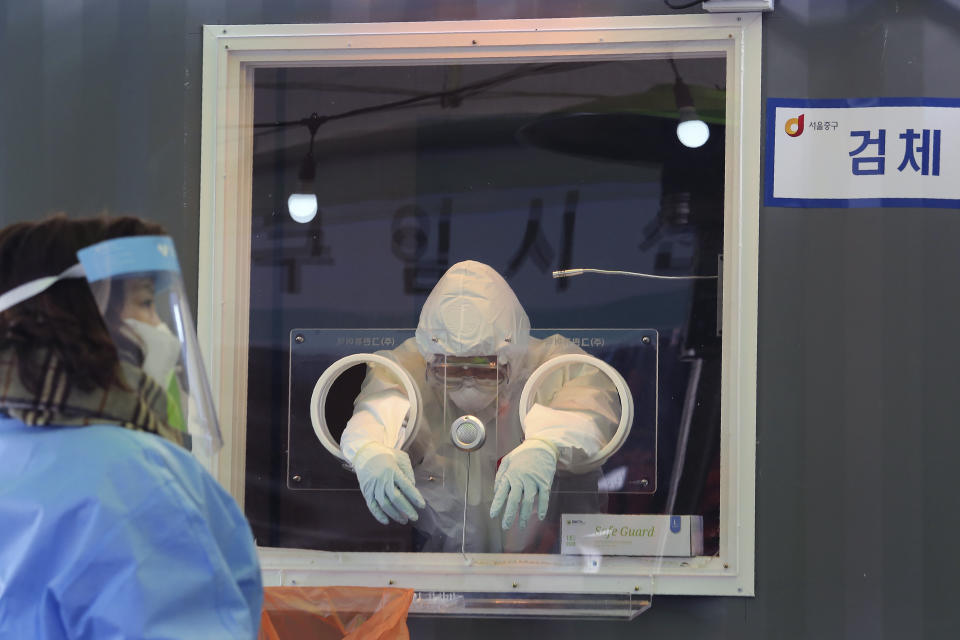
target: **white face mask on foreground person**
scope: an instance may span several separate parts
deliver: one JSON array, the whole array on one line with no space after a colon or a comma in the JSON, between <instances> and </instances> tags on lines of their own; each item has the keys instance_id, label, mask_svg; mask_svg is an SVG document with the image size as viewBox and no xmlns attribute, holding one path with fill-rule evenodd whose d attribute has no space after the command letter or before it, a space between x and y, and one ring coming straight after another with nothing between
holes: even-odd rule
<instances>
[{"instance_id":1,"label":"white face mask on foreground person","mask_svg":"<svg viewBox=\"0 0 960 640\"><path fill-rule=\"evenodd\" d=\"M142 368L160 387L166 389L175 370L175 366L180 358L181 345L179 340L164 323L160 323L155 326L132 318L128 318L124 320L143 345L144 357Z\"/></svg>"},{"instance_id":2,"label":"white face mask on foreground person","mask_svg":"<svg viewBox=\"0 0 960 640\"><path fill-rule=\"evenodd\" d=\"M351 418L340 440L341 450L354 467L369 510L380 523L414 521L422 551L531 551L537 549L541 524L550 511L551 487L556 472L597 453L611 438L619 422L619 400L613 384L604 375L589 367L552 377L537 396L545 402L534 404L526 419L526 435L521 428L517 403L524 384L535 367L557 355L584 352L560 334L541 341L530 336L530 321L508 283L492 267L469 260L451 267L432 290L422 309L416 335L392 351L378 352L400 364L418 385L423 399L422 424L415 441L404 451L394 446L409 405L399 382L378 367L369 368ZM468 413L485 425L486 440L482 447L468 453L455 447L450 437L450 423ZM580 510L599 508L595 505L579 505ZM597 502L596 492L585 499ZM532 518L535 505L538 519Z\"/></svg>"}]
</instances>

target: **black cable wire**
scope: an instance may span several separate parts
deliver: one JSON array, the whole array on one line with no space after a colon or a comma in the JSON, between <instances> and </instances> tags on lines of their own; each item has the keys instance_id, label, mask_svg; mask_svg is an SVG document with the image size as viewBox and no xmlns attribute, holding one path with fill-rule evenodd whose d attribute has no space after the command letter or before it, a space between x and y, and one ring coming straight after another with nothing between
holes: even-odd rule
<instances>
[{"instance_id":1,"label":"black cable wire","mask_svg":"<svg viewBox=\"0 0 960 640\"><path fill-rule=\"evenodd\" d=\"M445 97L462 96L468 92L478 89L483 89L544 70L555 65L543 65L532 70L522 69L510 71L490 79L466 85L457 89L418 95L408 98L351 110L323 117L325 121L346 118L364 114L408 106ZM253 127L281 127L306 124L307 119L289 121L280 121L268 123L255 123Z\"/></svg>"},{"instance_id":2,"label":"black cable wire","mask_svg":"<svg viewBox=\"0 0 960 640\"><path fill-rule=\"evenodd\" d=\"M418 95L408 98L351 110L326 116L319 116L324 122L387 110L416 105L429 101L447 97L456 97L462 99L466 97L471 97L488 89L529 75L583 68L603 63L607 61L592 61L580 63L552 63L526 68L519 68L488 79L468 84L456 89ZM253 128L266 128L271 127L278 128L299 125L309 126L310 118L296 120L254 123Z\"/></svg>"},{"instance_id":3,"label":"black cable wire","mask_svg":"<svg viewBox=\"0 0 960 640\"><path fill-rule=\"evenodd\" d=\"M664 0L664 4L670 8L676 10L680 10L690 8L698 4L700 4L705 0L697 0L681 5L675 5L671 4L670 0Z\"/></svg>"}]
</instances>

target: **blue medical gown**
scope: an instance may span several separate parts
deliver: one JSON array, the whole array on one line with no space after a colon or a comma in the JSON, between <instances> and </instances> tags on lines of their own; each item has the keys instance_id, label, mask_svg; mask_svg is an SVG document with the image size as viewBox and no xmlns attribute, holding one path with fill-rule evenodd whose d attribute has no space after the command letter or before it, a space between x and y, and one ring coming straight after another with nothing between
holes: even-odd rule
<instances>
[{"instance_id":1,"label":"blue medical gown","mask_svg":"<svg viewBox=\"0 0 960 640\"><path fill-rule=\"evenodd\" d=\"M71 428L29 427L16 420L0 417L0 638L36 639L95 638L181 639L256 638L263 598L260 570L249 525L234 501L188 452L153 435L107 426Z\"/></svg>"}]
</instances>

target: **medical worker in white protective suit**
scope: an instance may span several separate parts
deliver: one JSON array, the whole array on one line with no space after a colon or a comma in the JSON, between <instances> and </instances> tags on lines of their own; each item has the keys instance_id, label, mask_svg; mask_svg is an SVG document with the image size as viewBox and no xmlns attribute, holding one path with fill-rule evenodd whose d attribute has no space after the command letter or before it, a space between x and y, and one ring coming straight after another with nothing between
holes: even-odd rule
<instances>
[{"instance_id":1,"label":"medical worker in white protective suit","mask_svg":"<svg viewBox=\"0 0 960 640\"><path fill-rule=\"evenodd\" d=\"M530 322L512 289L494 269L477 261L465 261L452 266L437 283L423 306L415 336L393 350L379 353L399 363L419 386L423 401L420 431L406 452L396 445L409 405L401 384L381 367L370 367L341 440L341 449L356 471L359 484L371 513L380 523L416 521L415 528L423 540L421 551L528 552L535 551L550 504L550 491L556 472L597 453L612 438L620 419L619 397L610 379L593 367L565 369L547 377L526 419L526 434L522 433L518 407L522 388L534 369L554 356L583 351L560 334L541 340L530 337ZM449 424L462 415L473 415L486 425L486 440L481 449L468 453L453 446ZM595 480L589 505L564 506L564 511L598 509Z\"/></svg>"}]
</instances>

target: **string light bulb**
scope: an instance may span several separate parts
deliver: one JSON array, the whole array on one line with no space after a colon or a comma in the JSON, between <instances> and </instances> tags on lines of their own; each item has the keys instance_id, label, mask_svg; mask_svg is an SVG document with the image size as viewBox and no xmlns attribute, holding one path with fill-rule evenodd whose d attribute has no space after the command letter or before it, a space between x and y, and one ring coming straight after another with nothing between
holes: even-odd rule
<instances>
[{"instance_id":1,"label":"string light bulb","mask_svg":"<svg viewBox=\"0 0 960 640\"><path fill-rule=\"evenodd\" d=\"M313 146L316 133L320 126L325 120L315 113L301 122L310 130L310 141L308 151L301 164L298 174L298 190L290 195L287 202L289 214L294 221L303 224L309 223L316 217L318 210L318 202L314 184L316 176L315 161L313 153Z\"/></svg>"},{"instance_id":2,"label":"string light bulb","mask_svg":"<svg viewBox=\"0 0 960 640\"><path fill-rule=\"evenodd\" d=\"M679 122L676 129L677 136L681 144L689 148L697 148L703 146L709 139L710 133L708 125L700 118L695 109L691 91L681 77L674 61L669 60L675 74L674 92L679 118Z\"/></svg>"}]
</instances>

